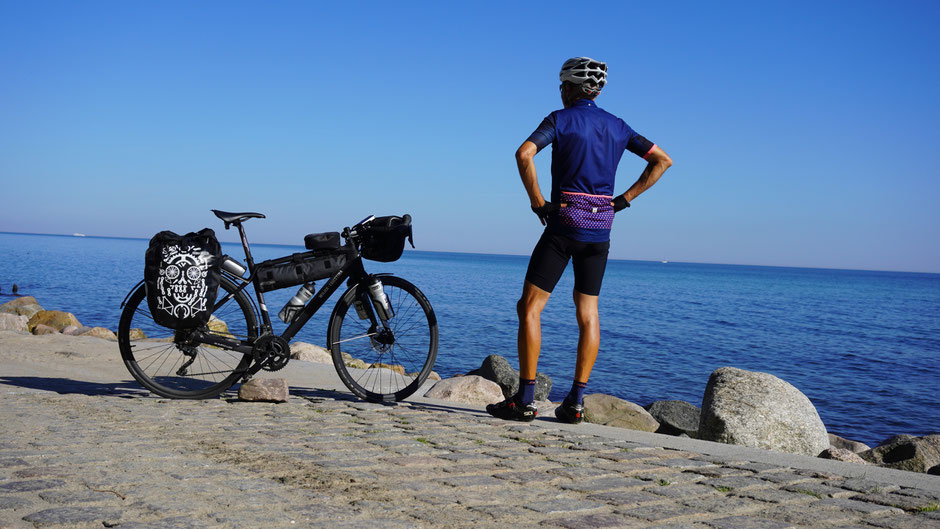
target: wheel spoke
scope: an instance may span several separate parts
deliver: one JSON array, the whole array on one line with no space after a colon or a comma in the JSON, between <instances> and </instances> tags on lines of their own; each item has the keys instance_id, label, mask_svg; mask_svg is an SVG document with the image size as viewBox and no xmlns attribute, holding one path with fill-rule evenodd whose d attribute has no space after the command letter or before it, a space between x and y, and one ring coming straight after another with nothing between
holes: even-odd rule
<instances>
[{"instance_id":1,"label":"wheel spoke","mask_svg":"<svg viewBox=\"0 0 940 529\"><path fill-rule=\"evenodd\" d=\"M231 386L250 364L250 355L228 350L217 345L190 344L192 337L157 325L148 309L143 285L128 298L119 327L118 338L122 354L131 373L141 384L161 396L173 398L207 398L217 395ZM251 340L258 335L253 309L245 293L241 292L214 313L214 317L225 323L225 330L217 328L206 333L211 336L237 339L242 342ZM130 334L133 329L142 331L146 337L131 341ZM220 285L225 292L230 292L235 288L226 279ZM184 374L178 374L179 368L185 364L187 368Z\"/></svg>"},{"instance_id":2,"label":"wheel spoke","mask_svg":"<svg viewBox=\"0 0 940 529\"><path fill-rule=\"evenodd\" d=\"M368 320L360 320L352 305L353 294L347 294L341 301L344 305L343 310L337 315L338 321L331 321L330 340L335 352L344 351L363 361L368 368L359 372L342 364L336 365L344 382L356 395L369 400L401 400L414 392L424 381L436 356L436 324L432 323L430 306L415 294L414 287L405 281L394 277L383 278L387 297L396 315L386 323L395 341L389 344L380 343L376 337L381 334L367 331ZM382 369L379 364L392 367ZM339 344L347 344L340 350Z\"/></svg>"}]
</instances>

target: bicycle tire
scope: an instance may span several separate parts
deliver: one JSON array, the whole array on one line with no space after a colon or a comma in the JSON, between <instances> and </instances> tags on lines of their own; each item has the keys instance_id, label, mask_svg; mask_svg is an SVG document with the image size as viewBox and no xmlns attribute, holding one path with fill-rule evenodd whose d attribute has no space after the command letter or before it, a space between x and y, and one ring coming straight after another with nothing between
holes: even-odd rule
<instances>
[{"instance_id":1,"label":"bicycle tire","mask_svg":"<svg viewBox=\"0 0 940 529\"><path fill-rule=\"evenodd\" d=\"M206 399L216 397L231 387L244 372L252 361L252 355L223 349L215 346L198 345L189 347L196 354L182 376L178 371L189 358L175 342L176 331L159 325L153 321L146 300L146 288L143 284L130 295L122 313L117 334L122 359L133 378L153 393L167 398L182 399ZM245 340L257 338L258 330L254 309L244 291L239 291L212 315L224 322L224 327L214 321L210 321L210 331ZM224 277L220 281L220 288L226 293L235 292L236 286Z\"/></svg>"},{"instance_id":2,"label":"bicycle tire","mask_svg":"<svg viewBox=\"0 0 940 529\"><path fill-rule=\"evenodd\" d=\"M435 363L438 345L438 326L433 309L424 294L410 282L397 277L384 275L380 277L395 314L387 323L394 334L394 343L382 345L369 335L370 322L359 318L355 309L350 313L359 288L367 288L365 283L353 286L339 299L330 318L327 338L335 369L343 383L358 397L371 402L401 401L414 393L427 379Z\"/></svg>"}]
</instances>

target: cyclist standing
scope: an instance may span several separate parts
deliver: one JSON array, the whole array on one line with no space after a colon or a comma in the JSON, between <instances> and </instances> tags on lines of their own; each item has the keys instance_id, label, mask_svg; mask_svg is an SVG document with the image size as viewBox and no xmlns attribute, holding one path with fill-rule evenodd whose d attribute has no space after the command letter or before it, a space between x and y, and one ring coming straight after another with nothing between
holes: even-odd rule
<instances>
[{"instance_id":1,"label":"cyclist standing","mask_svg":"<svg viewBox=\"0 0 940 529\"><path fill-rule=\"evenodd\" d=\"M564 109L552 112L516 151L516 162L533 210L546 227L531 256L521 298L517 304L519 320L518 343L520 386L516 395L486 408L491 415L507 420L532 421L537 414L534 398L536 370L541 342L540 315L569 260L573 259L575 282L573 294L579 331L576 366L573 387L555 413L562 422L580 423L583 415L583 394L598 352L599 337L598 297L607 261L611 228L615 212L630 206L630 202L654 184L673 162L664 151L636 132L622 120L596 106L594 100L606 84L607 64L583 56L566 60L560 72L560 90ZM635 183L623 194L614 196L615 173L625 149L647 160L647 166ZM550 201L545 200L540 190L533 157L549 143L552 147L552 183Z\"/></svg>"}]
</instances>

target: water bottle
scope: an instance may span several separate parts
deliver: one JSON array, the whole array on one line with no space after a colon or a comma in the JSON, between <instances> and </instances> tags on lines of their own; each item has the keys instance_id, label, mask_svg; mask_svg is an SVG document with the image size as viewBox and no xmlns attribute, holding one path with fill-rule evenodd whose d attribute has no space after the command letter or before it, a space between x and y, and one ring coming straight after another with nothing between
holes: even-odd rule
<instances>
[{"instance_id":1,"label":"water bottle","mask_svg":"<svg viewBox=\"0 0 940 529\"><path fill-rule=\"evenodd\" d=\"M361 298L358 294L354 301L354 306L360 320L365 320L369 319L369 314L366 310Z\"/></svg>"},{"instance_id":2,"label":"water bottle","mask_svg":"<svg viewBox=\"0 0 940 529\"><path fill-rule=\"evenodd\" d=\"M384 292L383 286L379 278L373 277L371 282L368 286L369 293L373 301L373 304L379 317L383 320L389 320L394 316L394 312L389 301L387 296Z\"/></svg>"},{"instance_id":3,"label":"water bottle","mask_svg":"<svg viewBox=\"0 0 940 529\"><path fill-rule=\"evenodd\" d=\"M221 268L239 277L243 277L247 269L240 263L234 259L227 255L223 255L221 263Z\"/></svg>"},{"instance_id":4,"label":"water bottle","mask_svg":"<svg viewBox=\"0 0 940 529\"><path fill-rule=\"evenodd\" d=\"M315 282L310 282L301 286L297 292L280 311L278 315L279 319L286 323L290 323L313 296L315 292Z\"/></svg>"}]
</instances>

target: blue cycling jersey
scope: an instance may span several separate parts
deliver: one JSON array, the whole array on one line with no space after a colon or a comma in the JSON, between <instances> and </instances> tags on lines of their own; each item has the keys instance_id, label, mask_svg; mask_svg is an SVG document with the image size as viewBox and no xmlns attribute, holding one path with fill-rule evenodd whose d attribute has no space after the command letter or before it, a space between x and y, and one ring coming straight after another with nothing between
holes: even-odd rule
<instances>
[{"instance_id":1,"label":"blue cycling jersey","mask_svg":"<svg viewBox=\"0 0 940 529\"><path fill-rule=\"evenodd\" d=\"M551 231L584 242L604 242L609 240L613 211L608 205L614 194L616 169L625 149L644 158L652 151L654 144L636 132L621 119L596 106L591 99L579 99L568 108L551 112L528 139L540 149L552 144L552 181L551 202L568 205L549 218L548 227Z\"/></svg>"}]
</instances>

